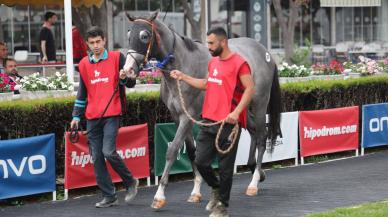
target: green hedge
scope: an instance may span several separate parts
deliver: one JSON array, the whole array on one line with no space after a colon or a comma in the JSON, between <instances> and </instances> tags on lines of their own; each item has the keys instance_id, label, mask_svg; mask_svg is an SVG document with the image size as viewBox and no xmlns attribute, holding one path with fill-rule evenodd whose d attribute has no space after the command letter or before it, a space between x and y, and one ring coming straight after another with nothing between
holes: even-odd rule
<instances>
[{"instance_id":1,"label":"green hedge","mask_svg":"<svg viewBox=\"0 0 388 217\"><path fill-rule=\"evenodd\" d=\"M37 100L0 102L0 133L1 139L21 138L26 137L51 133L55 133L56 139L56 169L57 175L62 176L64 172L64 133L67 128L68 130L71 119L71 113L73 108L75 97L70 97L60 99L52 98ZM151 92L149 93L135 93L127 95L127 108L128 112L123 116L121 125L125 126L146 123L148 123L150 143L150 162L153 162L153 141L154 127L155 123L171 122L172 120L166 107L160 98L159 92ZM82 120L83 130L87 124Z\"/></svg>"},{"instance_id":2,"label":"green hedge","mask_svg":"<svg viewBox=\"0 0 388 217\"><path fill-rule=\"evenodd\" d=\"M332 81L313 81L294 83L290 83L282 85L282 89L283 111L290 111L313 110L377 103L388 102L388 77L382 76L377 77L368 77L357 79L352 79L341 81L336 80ZM57 174L62 177L64 169L64 147L63 136L66 129L68 129L71 118L71 114L74 102L74 97L69 98L55 99L51 98L42 100L0 102L0 133L1 139L6 139L19 138L51 133L55 133L56 137L56 142ZM148 93L135 93L127 95L127 106L128 112L123 117L122 126L148 123L149 131L150 153L150 164L153 168L153 141L154 127L155 123L172 122L171 117L166 107L161 100L158 92L152 92Z\"/></svg>"}]
</instances>

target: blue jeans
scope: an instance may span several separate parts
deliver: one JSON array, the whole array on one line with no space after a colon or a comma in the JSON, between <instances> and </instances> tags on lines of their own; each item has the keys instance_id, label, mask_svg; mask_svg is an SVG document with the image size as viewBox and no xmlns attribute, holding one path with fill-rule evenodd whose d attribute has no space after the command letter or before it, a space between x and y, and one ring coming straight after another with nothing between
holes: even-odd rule
<instances>
[{"instance_id":1,"label":"blue jeans","mask_svg":"<svg viewBox=\"0 0 388 217\"><path fill-rule=\"evenodd\" d=\"M94 171L96 178L98 186L102 192L103 196L111 198L116 196L115 188L112 182L111 176L108 172L105 161L105 159L109 162L114 170L121 178L126 188L127 188L133 184L134 180L131 173L126 166L121 158L116 151L116 139L120 121L120 117L116 116L117 117L109 117L103 118L99 121L98 119L90 120L87 121L87 130L93 129L88 133L89 146L93 160L94 166Z\"/></svg>"}]
</instances>

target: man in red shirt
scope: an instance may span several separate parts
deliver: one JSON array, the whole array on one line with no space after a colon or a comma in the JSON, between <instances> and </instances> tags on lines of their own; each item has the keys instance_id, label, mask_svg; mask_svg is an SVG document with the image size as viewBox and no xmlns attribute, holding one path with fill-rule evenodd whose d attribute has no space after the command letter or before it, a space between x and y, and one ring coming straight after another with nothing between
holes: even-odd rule
<instances>
[{"instance_id":1,"label":"man in red shirt","mask_svg":"<svg viewBox=\"0 0 388 217\"><path fill-rule=\"evenodd\" d=\"M176 79L181 80L198 89L206 90L202 114L202 118L206 121L211 122L216 122L222 120L226 121L223 132L219 139L221 149L225 149L231 144L227 139L235 123L239 122L241 127L246 127L246 110L254 93L254 85L249 66L245 60L238 54L231 51L228 46L228 39L225 30L220 27L210 29L207 35L207 42L210 53L213 57L208 64L208 74L207 78L203 79L194 78L177 70L171 71L170 76ZM211 212L210 217L224 217L228 216L227 209L229 202L233 176L233 169L237 151L237 144L229 153L223 154L218 154L215 147L215 139L220 125L209 127L201 127L197 140L195 163L200 173L209 186L212 187L212 197L205 209ZM219 179L215 174L211 166L211 164L216 155L218 155L219 161ZM241 131L240 127L237 140L238 142Z\"/></svg>"},{"instance_id":2,"label":"man in red shirt","mask_svg":"<svg viewBox=\"0 0 388 217\"><path fill-rule=\"evenodd\" d=\"M92 53L88 56L83 58L79 64L80 74L80 80L79 87L73 111L73 119L71 122L71 129L78 129L78 127L81 115L85 115L87 121L87 125L89 146L93 160L94 170L96 177L97 184L103 195L103 200L94 205L98 208L102 208L117 205L118 201L115 189L105 163L105 159L109 162L116 173L120 176L127 191L125 198L126 203L131 201L137 193L138 180L134 178L116 151L116 139L121 115L123 110L121 105L124 103L125 91L125 86L129 87L133 87L136 82L134 72L127 78L127 73L122 69L125 63L125 57L119 52L107 51L105 48L105 39L103 31L98 27L91 27L87 33L87 43ZM117 92L115 88L119 88Z\"/></svg>"},{"instance_id":3,"label":"man in red shirt","mask_svg":"<svg viewBox=\"0 0 388 217\"><path fill-rule=\"evenodd\" d=\"M79 63L82 58L86 56L87 56L87 48L86 44L79 31L77 27L73 24L72 27L72 31L73 49L73 59L74 63Z\"/></svg>"}]
</instances>

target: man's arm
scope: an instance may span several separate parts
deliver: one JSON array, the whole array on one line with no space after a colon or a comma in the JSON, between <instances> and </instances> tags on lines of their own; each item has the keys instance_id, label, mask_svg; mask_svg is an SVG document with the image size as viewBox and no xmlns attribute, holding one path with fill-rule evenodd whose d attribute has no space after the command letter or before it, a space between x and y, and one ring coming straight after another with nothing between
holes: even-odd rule
<instances>
[{"instance_id":1,"label":"man's arm","mask_svg":"<svg viewBox=\"0 0 388 217\"><path fill-rule=\"evenodd\" d=\"M226 122L233 124L234 124L238 121L240 113L248 106L253 96L255 91L254 88L254 83L251 74L245 74L239 76L241 82L244 87L245 88L241 99L235 110L228 115L226 119Z\"/></svg>"},{"instance_id":2,"label":"man's arm","mask_svg":"<svg viewBox=\"0 0 388 217\"><path fill-rule=\"evenodd\" d=\"M81 118L81 117L85 112L86 104L87 90L82 78L83 77L80 77L79 86L77 93L77 95L74 106L72 114L73 118L71 122L71 128L78 128L78 124Z\"/></svg>"},{"instance_id":3,"label":"man's arm","mask_svg":"<svg viewBox=\"0 0 388 217\"><path fill-rule=\"evenodd\" d=\"M200 79L189 76L178 70L173 70L170 72L170 76L175 79L178 80L182 80L189 84L191 86L198 89L205 90L206 90L207 81L207 77L206 75L206 79Z\"/></svg>"},{"instance_id":4,"label":"man's arm","mask_svg":"<svg viewBox=\"0 0 388 217\"><path fill-rule=\"evenodd\" d=\"M42 63L44 63L48 61L46 49L46 42L47 41L43 40L41 42L41 49L43 57L42 58Z\"/></svg>"},{"instance_id":5,"label":"man's arm","mask_svg":"<svg viewBox=\"0 0 388 217\"><path fill-rule=\"evenodd\" d=\"M47 33L46 28L42 28L40 34L40 43L42 55L42 63L44 63L48 61L47 54L46 44L48 36L48 31Z\"/></svg>"}]
</instances>

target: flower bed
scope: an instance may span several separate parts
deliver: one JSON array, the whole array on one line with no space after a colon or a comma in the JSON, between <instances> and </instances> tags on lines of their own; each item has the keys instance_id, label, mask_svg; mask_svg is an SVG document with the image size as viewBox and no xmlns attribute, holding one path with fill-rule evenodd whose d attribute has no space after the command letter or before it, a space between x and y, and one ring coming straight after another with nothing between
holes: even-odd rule
<instances>
[{"instance_id":1,"label":"flower bed","mask_svg":"<svg viewBox=\"0 0 388 217\"><path fill-rule=\"evenodd\" d=\"M367 58L363 56L359 56L359 60L361 61L356 64L354 64L350 62L345 62L344 65L346 69L350 69L352 73L358 73L362 76L366 76L373 75L379 73L383 71L383 68L380 66L379 65L376 60L373 60L369 58Z\"/></svg>"}]
</instances>

